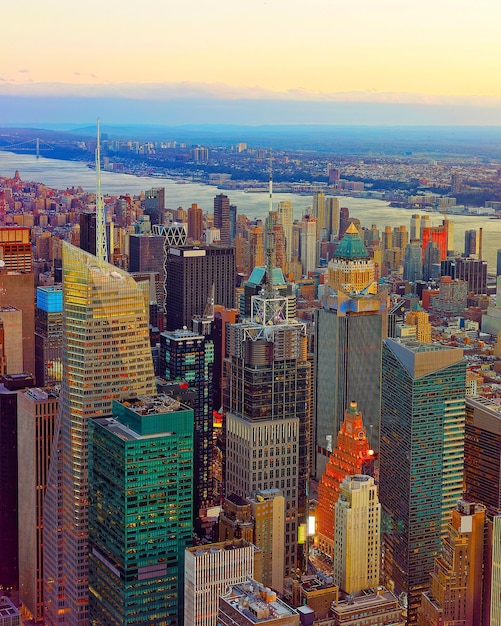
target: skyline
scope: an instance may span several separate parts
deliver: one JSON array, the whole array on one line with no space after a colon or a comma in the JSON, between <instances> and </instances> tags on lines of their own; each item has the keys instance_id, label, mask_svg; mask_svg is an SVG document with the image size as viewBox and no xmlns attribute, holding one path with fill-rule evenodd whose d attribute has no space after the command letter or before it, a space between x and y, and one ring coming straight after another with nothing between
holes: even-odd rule
<instances>
[{"instance_id":1,"label":"skyline","mask_svg":"<svg viewBox=\"0 0 501 626\"><path fill-rule=\"evenodd\" d=\"M363 0L348 5L314 0L306 7L297 1L260 0L250 13L245 4L221 0L215 5L196 1L187 5L168 6L155 0L146 0L138 14L127 11L115 0L110 0L104 7L91 0L75 10L59 0L50 0L42 5L28 1L30 19L26 21L26 6L11 4L5 9L5 23L22 24L22 45L18 44L20 29L8 29L0 43L0 115L7 122L29 122L29 115L50 115L43 105L48 102L63 121L82 121L67 117L79 113L74 100L82 101L89 120L111 99L118 119L153 115L156 123L219 122L273 123L284 115L286 124L310 118L316 123L396 124L409 123L414 114L417 123L449 124L452 111L454 124L495 124L501 117L501 85L494 79L499 58L496 27L501 17L501 6L489 0L474 4L449 0L432 4L431 0L414 4L385 0L376 4ZM161 105L167 105L162 119ZM355 108L350 117L349 104ZM43 104L39 113L36 104Z\"/></svg>"}]
</instances>

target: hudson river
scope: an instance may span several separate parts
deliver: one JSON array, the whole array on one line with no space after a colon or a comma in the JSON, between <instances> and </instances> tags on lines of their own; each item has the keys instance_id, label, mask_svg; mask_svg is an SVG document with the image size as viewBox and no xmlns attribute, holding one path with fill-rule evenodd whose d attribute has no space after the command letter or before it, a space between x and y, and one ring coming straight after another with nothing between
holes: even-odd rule
<instances>
[{"instance_id":1,"label":"hudson river","mask_svg":"<svg viewBox=\"0 0 501 626\"><path fill-rule=\"evenodd\" d=\"M149 177L137 177L132 175L102 171L102 190L104 195L137 194L153 187L166 187L166 204L169 209L180 207L187 209L192 203L196 203L206 212L213 212L213 197L219 193L227 193L232 204L238 205L238 214L244 214L249 218L264 218L268 210L268 193L246 193L242 191L231 191L225 192L215 187L196 183L180 183L167 178ZM87 167L85 163L49 159L41 157L37 160L33 155L21 155L0 151L0 176L13 177L15 170L19 170L22 180L42 183L52 188L63 190L69 187L81 187L86 191L95 191L95 171ZM340 204L349 208L351 217L357 217L366 228L374 224L382 231L386 225L394 226L405 225L409 231L411 215L420 211L389 207L387 202L371 199L353 198L344 196L339 198ZM454 221L454 250L462 252L464 248L464 230L483 228L483 258L487 260L490 273L496 271L496 250L501 247L501 220L493 219L483 216L451 216L450 220ZM312 197L294 194L276 193L273 197L274 208L282 201L291 201L294 209L294 218L298 220L312 203ZM442 215L438 213L428 213L433 226L441 223Z\"/></svg>"}]
</instances>

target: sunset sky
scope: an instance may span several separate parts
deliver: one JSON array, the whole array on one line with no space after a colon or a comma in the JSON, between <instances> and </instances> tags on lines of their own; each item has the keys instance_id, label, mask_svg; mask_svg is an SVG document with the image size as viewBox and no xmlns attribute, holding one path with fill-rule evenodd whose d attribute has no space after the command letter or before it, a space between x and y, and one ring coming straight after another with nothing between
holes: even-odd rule
<instances>
[{"instance_id":1,"label":"sunset sky","mask_svg":"<svg viewBox=\"0 0 501 626\"><path fill-rule=\"evenodd\" d=\"M0 41L0 96L42 97L47 95L124 97L128 99L173 100L181 98L238 99L403 103L446 106L501 107L501 96L499 26L501 22L501 4L495 0L420 0L307 0L202 1L152 0L131 3L115 0L72 2L65 0L17 0L2 7L3 32Z\"/></svg>"}]
</instances>

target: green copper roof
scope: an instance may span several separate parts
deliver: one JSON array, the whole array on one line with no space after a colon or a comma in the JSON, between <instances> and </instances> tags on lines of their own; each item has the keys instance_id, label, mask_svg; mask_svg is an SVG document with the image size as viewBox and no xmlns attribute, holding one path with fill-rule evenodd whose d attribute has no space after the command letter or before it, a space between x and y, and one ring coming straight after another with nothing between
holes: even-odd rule
<instances>
[{"instance_id":1,"label":"green copper roof","mask_svg":"<svg viewBox=\"0 0 501 626\"><path fill-rule=\"evenodd\" d=\"M367 258L369 255L360 236L358 231L352 222L348 228L343 238L334 252L334 257L351 260L356 259Z\"/></svg>"}]
</instances>

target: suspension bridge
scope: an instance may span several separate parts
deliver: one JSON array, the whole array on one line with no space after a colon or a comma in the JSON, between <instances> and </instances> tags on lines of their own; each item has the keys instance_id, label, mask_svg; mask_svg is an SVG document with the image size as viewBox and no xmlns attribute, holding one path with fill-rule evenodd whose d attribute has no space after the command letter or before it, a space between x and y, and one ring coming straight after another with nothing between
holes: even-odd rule
<instances>
[{"instance_id":1,"label":"suspension bridge","mask_svg":"<svg viewBox=\"0 0 501 626\"><path fill-rule=\"evenodd\" d=\"M53 145L38 138L18 143L11 143L7 145L0 146L0 151L13 151L18 152L23 151L35 154L37 159L39 158L42 151L49 151L54 149Z\"/></svg>"}]
</instances>

